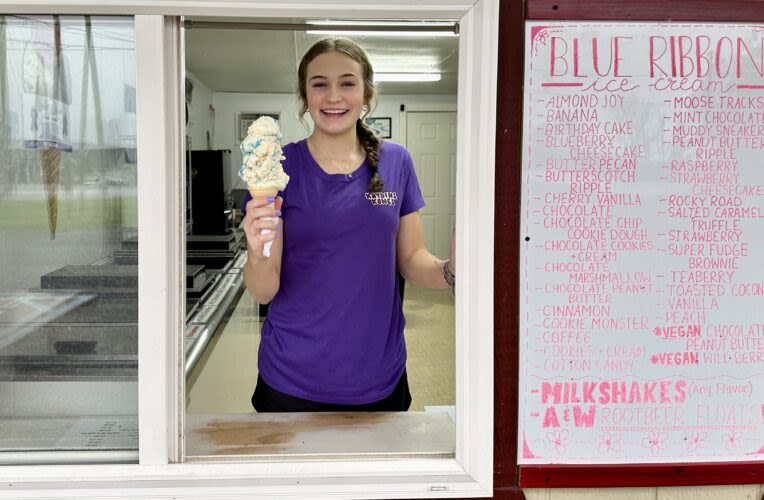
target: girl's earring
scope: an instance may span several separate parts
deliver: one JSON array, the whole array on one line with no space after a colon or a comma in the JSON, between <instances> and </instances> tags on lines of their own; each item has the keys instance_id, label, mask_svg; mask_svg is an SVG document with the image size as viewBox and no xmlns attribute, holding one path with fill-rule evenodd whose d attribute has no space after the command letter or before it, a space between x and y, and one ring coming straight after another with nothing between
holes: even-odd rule
<instances>
[{"instance_id":1,"label":"girl's earring","mask_svg":"<svg viewBox=\"0 0 764 500\"><path fill-rule=\"evenodd\" d=\"M369 106L365 104L362 106L362 110L364 113L368 112L369 108Z\"/></svg>"}]
</instances>

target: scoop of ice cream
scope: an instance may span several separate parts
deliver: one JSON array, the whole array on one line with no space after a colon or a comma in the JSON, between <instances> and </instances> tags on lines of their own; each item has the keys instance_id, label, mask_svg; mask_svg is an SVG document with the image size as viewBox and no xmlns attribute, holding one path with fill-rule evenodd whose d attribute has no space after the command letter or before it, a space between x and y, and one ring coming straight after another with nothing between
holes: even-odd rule
<instances>
[{"instance_id":1,"label":"scoop of ice cream","mask_svg":"<svg viewBox=\"0 0 764 500\"><path fill-rule=\"evenodd\" d=\"M284 171L281 165L281 161L285 158L279 145L278 142L261 141L253 148L251 153L244 155L244 158L240 175L245 181L249 187L268 186L273 186L282 191L290 179Z\"/></svg>"},{"instance_id":2,"label":"scoop of ice cream","mask_svg":"<svg viewBox=\"0 0 764 500\"><path fill-rule=\"evenodd\" d=\"M248 128L248 136L263 137L273 136L280 140L281 136L279 126L277 121L271 117L267 116L262 116L254 121Z\"/></svg>"},{"instance_id":3,"label":"scoop of ice cream","mask_svg":"<svg viewBox=\"0 0 764 500\"><path fill-rule=\"evenodd\" d=\"M290 177L282 170L281 162L284 158L279 142L281 135L277 122L270 117L264 116L252 123L248 129L248 134L240 146L242 153L242 164L239 175L247 183L248 187L274 186L279 190L283 190L288 182Z\"/></svg>"}]
</instances>

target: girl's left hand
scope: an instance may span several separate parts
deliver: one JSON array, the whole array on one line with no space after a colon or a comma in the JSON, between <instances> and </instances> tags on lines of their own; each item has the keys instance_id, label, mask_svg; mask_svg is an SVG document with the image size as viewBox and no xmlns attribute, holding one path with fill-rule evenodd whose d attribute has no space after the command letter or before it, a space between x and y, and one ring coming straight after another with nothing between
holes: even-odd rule
<instances>
[{"instance_id":1,"label":"girl's left hand","mask_svg":"<svg viewBox=\"0 0 764 500\"><path fill-rule=\"evenodd\" d=\"M455 241L456 237L455 232L455 227L452 232L452 236L450 244L450 251L449 262L448 266L452 274L456 275L456 269L455 246Z\"/></svg>"}]
</instances>

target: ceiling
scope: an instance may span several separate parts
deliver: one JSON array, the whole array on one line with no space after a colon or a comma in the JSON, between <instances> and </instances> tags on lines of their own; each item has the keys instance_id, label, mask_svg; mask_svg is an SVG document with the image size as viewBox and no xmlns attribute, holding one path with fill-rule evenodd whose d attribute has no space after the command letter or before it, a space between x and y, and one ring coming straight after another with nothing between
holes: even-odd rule
<instances>
[{"instance_id":1,"label":"ceiling","mask_svg":"<svg viewBox=\"0 0 764 500\"><path fill-rule=\"evenodd\" d=\"M313 43L326 35L308 34L304 31L215 28L192 28L185 30L186 68L214 92L291 93L296 90L298 60ZM380 91L386 94L455 94L457 90L458 36L440 37L427 36L407 37L354 35L350 37L360 44L367 52L376 72L439 72L442 76L439 82L379 82ZM304 23L305 19L246 19L237 18L235 22ZM194 21L223 21L219 18L185 18Z\"/></svg>"}]
</instances>

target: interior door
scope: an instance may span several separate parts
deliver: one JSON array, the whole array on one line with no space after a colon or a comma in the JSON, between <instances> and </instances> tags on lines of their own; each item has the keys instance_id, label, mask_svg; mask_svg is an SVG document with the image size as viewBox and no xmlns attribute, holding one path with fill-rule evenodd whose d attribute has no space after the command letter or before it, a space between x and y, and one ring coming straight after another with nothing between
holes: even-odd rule
<instances>
[{"instance_id":1,"label":"interior door","mask_svg":"<svg viewBox=\"0 0 764 500\"><path fill-rule=\"evenodd\" d=\"M406 145L413 158L417 175L426 205L420 212L428 248L438 257L447 258L449 254L450 239L455 222L455 197L456 191L455 180L456 158L456 112L407 112L406 117Z\"/></svg>"}]
</instances>

